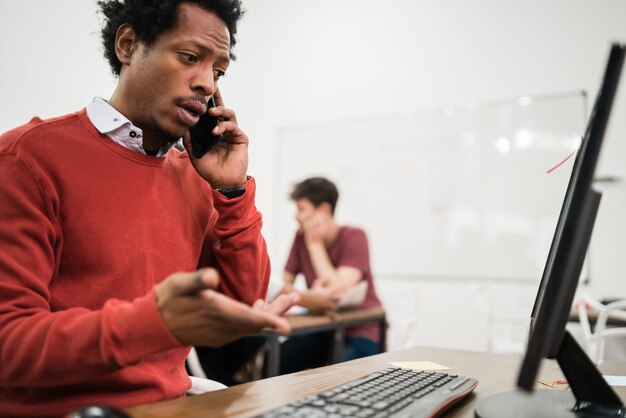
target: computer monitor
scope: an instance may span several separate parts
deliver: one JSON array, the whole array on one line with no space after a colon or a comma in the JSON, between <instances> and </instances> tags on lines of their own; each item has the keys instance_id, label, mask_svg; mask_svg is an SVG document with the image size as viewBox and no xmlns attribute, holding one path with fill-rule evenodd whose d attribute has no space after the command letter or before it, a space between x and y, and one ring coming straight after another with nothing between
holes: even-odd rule
<instances>
[{"instance_id":1,"label":"computer monitor","mask_svg":"<svg viewBox=\"0 0 626 418\"><path fill-rule=\"evenodd\" d=\"M578 151L574 164L531 316L531 331L518 379L518 390L493 395L480 402L475 409L476 416L482 418L513 417L626 417L626 409L620 399L606 382L593 363L569 333L565 330L600 201L601 194L592 188L593 177L601 146L621 72L626 49L624 45L613 44L611 50L603 81L588 123L581 147ZM560 390L533 390L542 358L556 359L570 386L572 392Z\"/></svg>"}]
</instances>

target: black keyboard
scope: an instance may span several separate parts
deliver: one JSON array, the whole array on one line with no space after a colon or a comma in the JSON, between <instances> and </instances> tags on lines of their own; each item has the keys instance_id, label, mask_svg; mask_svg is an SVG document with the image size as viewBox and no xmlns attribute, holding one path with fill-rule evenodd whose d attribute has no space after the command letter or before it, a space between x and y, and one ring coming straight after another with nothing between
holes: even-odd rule
<instances>
[{"instance_id":1,"label":"black keyboard","mask_svg":"<svg viewBox=\"0 0 626 418\"><path fill-rule=\"evenodd\" d=\"M477 380L452 374L401 368L387 368L322 392L303 398L260 415L263 418L295 417L310 418L335 418L348 417L352 418L409 417L437 417L455 403L471 393L477 385Z\"/></svg>"}]
</instances>

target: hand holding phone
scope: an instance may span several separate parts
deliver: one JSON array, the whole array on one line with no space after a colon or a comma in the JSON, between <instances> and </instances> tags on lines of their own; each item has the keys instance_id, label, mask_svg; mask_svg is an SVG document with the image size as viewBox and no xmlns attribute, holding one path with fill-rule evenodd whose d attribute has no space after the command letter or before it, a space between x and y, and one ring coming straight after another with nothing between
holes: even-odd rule
<instances>
[{"instance_id":1,"label":"hand holding phone","mask_svg":"<svg viewBox=\"0 0 626 418\"><path fill-rule=\"evenodd\" d=\"M189 159L193 167L201 177L209 183L214 189L227 188L244 184L247 180L248 158L248 147L249 141L247 135L238 126L236 114L232 109L225 107L219 89L216 89L212 98L208 99L209 113L200 116L196 125L188 129L183 138L184 145L188 152ZM212 111L209 107L215 107Z\"/></svg>"},{"instance_id":2,"label":"hand holding phone","mask_svg":"<svg viewBox=\"0 0 626 418\"><path fill-rule=\"evenodd\" d=\"M214 135L212 132L215 127L219 122L219 118L208 114L209 113L204 113L200 118L198 123L189 129L192 150L194 157L199 159L207 153L210 149L214 147L221 137L221 135ZM213 96L211 96L207 104L207 108L216 107L216 104Z\"/></svg>"}]
</instances>

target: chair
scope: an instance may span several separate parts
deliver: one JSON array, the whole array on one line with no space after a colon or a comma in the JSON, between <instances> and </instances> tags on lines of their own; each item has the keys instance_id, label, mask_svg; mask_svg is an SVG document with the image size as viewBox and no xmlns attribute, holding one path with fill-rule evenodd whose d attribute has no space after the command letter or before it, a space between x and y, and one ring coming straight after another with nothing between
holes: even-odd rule
<instances>
[{"instance_id":1,"label":"chair","mask_svg":"<svg viewBox=\"0 0 626 418\"><path fill-rule=\"evenodd\" d=\"M216 381L208 379L202 367L196 351L194 347L192 347L187 357L187 364L191 373L189 377L190 377L192 384L191 388L186 393L190 395L194 395L227 388L228 386Z\"/></svg>"},{"instance_id":2,"label":"chair","mask_svg":"<svg viewBox=\"0 0 626 418\"><path fill-rule=\"evenodd\" d=\"M575 306L577 310L585 349L592 361L599 365L604 359L605 343L608 338L613 338L626 335L626 300L619 300L605 305L595 299L583 291L579 290L577 294ZM607 327L611 320L623 321L625 326L617 326ZM594 316L598 315L594 327L589 319L590 315Z\"/></svg>"},{"instance_id":3,"label":"chair","mask_svg":"<svg viewBox=\"0 0 626 418\"><path fill-rule=\"evenodd\" d=\"M486 351L492 353L503 353L516 354L523 353L526 346L529 329L530 312L535 291L532 287L513 281L502 279L499 283L477 284L473 290L475 294L473 298L473 303L479 313L483 314L486 337Z\"/></svg>"}]
</instances>

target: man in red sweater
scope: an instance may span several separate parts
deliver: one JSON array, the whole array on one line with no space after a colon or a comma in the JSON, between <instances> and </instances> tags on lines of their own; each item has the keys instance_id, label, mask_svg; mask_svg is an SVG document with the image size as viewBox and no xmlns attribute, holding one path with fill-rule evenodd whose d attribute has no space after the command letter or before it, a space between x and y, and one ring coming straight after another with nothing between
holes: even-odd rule
<instances>
[{"instance_id":1,"label":"man in red sweater","mask_svg":"<svg viewBox=\"0 0 626 418\"><path fill-rule=\"evenodd\" d=\"M290 294L264 308L270 265L261 229L262 219L254 204L256 182L248 176L248 137L238 126L235 112L225 107L216 82L227 71L235 42L236 25L243 11L238 0L185 0L179 1L99 0L105 22L102 33L106 56L120 82L108 102L98 97L77 113L47 120L35 119L0 136L0 415L12 417L58 417L87 404L104 404L119 408L183 396L191 384L183 363L191 345L217 346L267 327L288 331L288 324L280 315L298 299ZM212 132L221 137L217 145L200 158L172 147L179 137L190 152L189 129L205 111L221 120ZM206 110L209 97L214 96L218 107Z\"/></svg>"}]
</instances>

